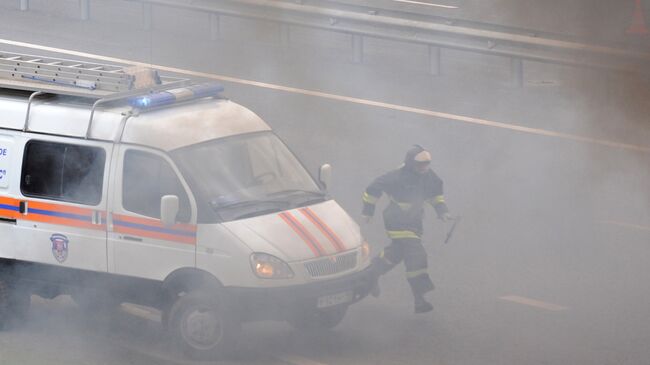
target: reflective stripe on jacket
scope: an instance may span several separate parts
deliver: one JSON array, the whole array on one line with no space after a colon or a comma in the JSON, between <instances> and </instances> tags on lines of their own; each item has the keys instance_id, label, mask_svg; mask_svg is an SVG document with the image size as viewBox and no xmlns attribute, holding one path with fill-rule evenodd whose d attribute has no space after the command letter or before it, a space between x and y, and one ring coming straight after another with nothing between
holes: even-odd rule
<instances>
[{"instance_id":1,"label":"reflective stripe on jacket","mask_svg":"<svg viewBox=\"0 0 650 365\"><path fill-rule=\"evenodd\" d=\"M443 194L443 182L431 169L423 174L418 174L403 167L387 173L378 177L368 186L363 195L363 216L374 216L376 202L385 193L390 197L391 201L383 213L385 226L388 231L401 231L405 230L412 231L419 235L422 231L423 207L425 202L431 204L435 209L438 215L442 215L448 211Z\"/></svg>"}]
</instances>

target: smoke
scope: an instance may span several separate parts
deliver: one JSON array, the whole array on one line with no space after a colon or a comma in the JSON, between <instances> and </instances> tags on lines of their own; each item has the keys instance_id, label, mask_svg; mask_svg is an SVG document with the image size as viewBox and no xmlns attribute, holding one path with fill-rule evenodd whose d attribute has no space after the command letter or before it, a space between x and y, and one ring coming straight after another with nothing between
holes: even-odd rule
<instances>
[{"instance_id":1,"label":"smoke","mask_svg":"<svg viewBox=\"0 0 650 365\"><path fill-rule=\"evenodd\" d=\"M435 319L403 320L410 315L410 296L400 268L382 280L383 296L373 302L369 299L352 308L342 327L331 335L303 337L278 325L261 324L247 337L250 352L307 350L327 358L342 348L351 359L380 350L380 361L430 363L429 347L447 363L525 362L592 363L602 351L601 344L643 355L643 329L647 290L638 279L648 275L641 261L647 254L639 243L647 243L647 234L602 222L612 221L647 227L650 221L650 176L647 153L448 120L393 110L227 83L225 94L261 115L315 174L318 166L326 161L334 166L334 181L329 193L355 218L359 218L362 192L373 178L400 165L407 149L416 142L428 148L434 157L432 167L445 183L445 193L451 212L464 217L450 245L441 244L449 227L436 221L432 209L426 214L424 242L429 253L430 272L440 289L431 297L437 307ZM647 80L610 71L525 63L526 84L522 90L510 86L509 59L443 50L442 75L436 78L428 72L427 47L366 38L363 63L353 63L350 34L309 31L298 27L282 30L279 25L221 16L218 40L208 39L209 26L192 13L177 18L168 11L155 21L152 35L132 25L102 41L118 44L99 53L137 53L141 46L155 50L154 62L345 95L648 147L650 96ZM0 337L13 349L21 349L21 342L44 344L34 356L36 360L67 352L74 361L135 363L162 362L133 351L122 352L130 340L138 348L165 352L160 325L126 316L111 317L92 312L81 315L68 296L46 301L34 297L26 328ZM629 3L612 2L502 1L487 3L465 2L467 17L534 30L574 35L590 41L620 41L632 10ZM496 296L514 293L561 302L579 314L558 319L505 311L495 300ZM96 194L96 190L84 191L97 174L71 165L71 174L63 178L79 200ZM388 243L379 214L387 201L385 196L372 223L361 227L375 254ZM52 34L53 43L72 45L68 38L70 23L35 32ZM56 166L49 160L43 160L34 171ZM130 39L151 39L151 44L134 46ZM52 338L63 339L61 348L54 348ZM566 353L566 347L576 347L584 353ZM19 354L0 352L4 359L10 358ZM516 323L521 329L507 328L508 321ZM104 47L87 40L87 47ZM615 312L629 313L617 319ZM77 155L70 163L85 159Z\"/></svg>"},{"instance_id":2,"label":"smoke","mask_svg":"<svg viewBox=\"0 0 650 365\"><path fill-rule=\"evenodd\" d=\"M553 34L559 37L572 37L596 43L625 42L637 43L633 38L625 34L626 29L632 24L635 1L603 1L581 0L569 2L558 0L545 1L542 3L532 0L516 1L500 0L488 2L470 0L466 2L466 11L461 14L461 18L474 20L479 18L482 23L503 25L522 29L534 34Z\"/></svg>"}]
</instances>

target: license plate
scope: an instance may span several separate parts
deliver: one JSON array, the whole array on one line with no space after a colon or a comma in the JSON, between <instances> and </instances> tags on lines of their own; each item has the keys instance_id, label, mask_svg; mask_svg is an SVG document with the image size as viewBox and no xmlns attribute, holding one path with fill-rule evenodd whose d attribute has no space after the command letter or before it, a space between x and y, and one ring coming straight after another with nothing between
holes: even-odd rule
<instances>
[{"instance_id":1,"label":"license plate","mask_svg":"<svg viewBox=\"0 0 650 365\"><path fill-rule=\"evenodd\" d=\"M334 306L340 304L346 303L352 301L353 297L353 292L351 291L347 291L329 295L322 296L317 299L317 308L324 308Z\"/></svg>"}]
</instances>

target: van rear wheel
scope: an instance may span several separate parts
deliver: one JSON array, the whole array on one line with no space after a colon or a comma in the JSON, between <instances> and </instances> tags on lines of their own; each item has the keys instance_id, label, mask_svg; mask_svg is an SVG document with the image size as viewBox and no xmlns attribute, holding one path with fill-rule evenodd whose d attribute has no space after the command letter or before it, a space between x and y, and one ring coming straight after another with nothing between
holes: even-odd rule
<instances>
[{"instance_id":1,"label":"van rear wheel","mask_svg":"<svg viewBox=\"0 0 650 365\"><path fill-rule=\"evenodd\" d=\"M168 320L168 330L172 339L183 353L193 358L203 360L213 360L226 354L233 349L237 337L240 331L240 325L232 315L228 315L228 310L223 300L216 296L205 292L195 291L179 297L169 311Z\"/></svg>"}]
</instances>

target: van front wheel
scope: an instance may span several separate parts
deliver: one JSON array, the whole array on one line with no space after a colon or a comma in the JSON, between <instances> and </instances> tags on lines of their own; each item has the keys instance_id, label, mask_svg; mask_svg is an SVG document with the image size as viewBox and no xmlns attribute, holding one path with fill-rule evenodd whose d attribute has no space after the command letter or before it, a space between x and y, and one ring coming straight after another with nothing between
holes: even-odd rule
<instances>
[{"instance_id":1,"label":"van front wheel","mask_svg":"<svg viewBox=\"0 0 650 365\"><path fill-rule=\"evenodd\" d=\"M228 315L226 305L216 296L204 292L194 291L179 297L169 311L168 329L172 338L182 352L195 359L211 360L223 355L234 346L235 340L239 333L240 325L233 317Z\"/></svg>"}]
</instances>

